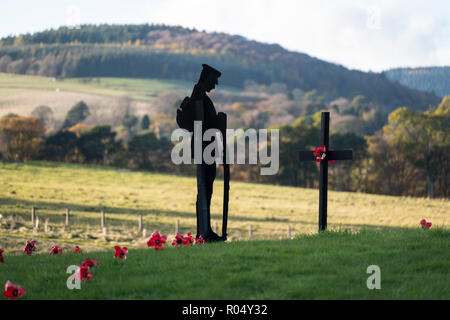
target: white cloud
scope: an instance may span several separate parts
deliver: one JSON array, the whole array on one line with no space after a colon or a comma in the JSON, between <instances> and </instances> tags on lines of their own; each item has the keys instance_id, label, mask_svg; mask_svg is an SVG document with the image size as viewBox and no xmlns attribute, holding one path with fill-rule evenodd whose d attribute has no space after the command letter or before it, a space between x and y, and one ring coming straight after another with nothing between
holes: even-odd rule
<instances>
[{"instance_id":1,"label":"white cloud","mask_svg":"<svg viewBox=\"0 0 450 320\"><path fill-rule=\"evenodd\" d=\"M422 65L450 64L450 56L446 56L445 42L450 38L450 32L442 33L439 29L444 27L448 29L449 23L445 20L445 14L450 12L450 2L438 1L431 3L401 0L380 0L360 2L322 0L314 1L274 1L260 0L246 1L242 0L214 1L196 0L192 1L176 0L151 2L148 6L152 21L194 27L200 30L225 32L244 35L248 38L271 43L279 43L287 49L299 51L333 62L338 62L350 68L379 71L388 68L403 65L417 66Z\"/></svg>"},{"instance_id":2,"label":"white cloud","mask_svg":"<svg viewBox=\"0 0 450 320\"><path fill-rule=\"evenodd\" d=\"M55 2L50 0L31 1L24 0L12 2L0 1L0 15L7 12L0 19L0 34L4 36L23 32L36 31L64 24L67 17L66 6L75 3L79 6L81 23L160 23L171 25L179 25L200 30L223 32L242 35L250 39L271 43L278 43L288 49L302 52L329 61L339 63L350 68L378 71L388 68L402 66L450 65L450 23L448 17L450 10L450 1L446 0L423 1L417 0L369 0L363 1L341 0L203 0L135 0L126 2L115 0L84 0Z\"/></svg>"}]
</instances>

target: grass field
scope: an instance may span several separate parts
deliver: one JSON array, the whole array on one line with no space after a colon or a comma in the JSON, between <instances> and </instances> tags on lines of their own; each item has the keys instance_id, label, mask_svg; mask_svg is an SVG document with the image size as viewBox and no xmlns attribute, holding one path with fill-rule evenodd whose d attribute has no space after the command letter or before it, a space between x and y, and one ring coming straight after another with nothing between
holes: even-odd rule
<instances>
[{"instance_id":1,"label":"grass field","mask_svg":"<svg viewBox=\"0 0 450 320\"><path fill-rule=\"evenodd\" d=\"M151 108L150 102L160 94L167 92L177 93L183 96L190 94L193 86L192 82L171 80L153 79L111 78L106 77L92 78L69 78L61 80L49 77L33 76L0 73L0 117L8 113L17 113L24 116L28 116L34 108L40 105L47 105L54 110L55 118L62 120L69 109L79 101L83 100L100 116L106 111L118 104L119 98L126 96L133 100L136 113L140 114L146 112L148 113ZM239 92L239 89L221 85L220 89L232 92Z\"/></svg>"},{"instance_id":2,"label":"grass field","mask_svg":"<svg viewBox=\"0 0 450 320\"><path fill-rule=\"evenodd\" d=\"M196 223L195 211L196 183L194 178L143 172L129 172L112 168L43 162L31 162L23 164L0 163L0 213L3 217L0 228L0 248L7 241L11 252L21 252L25 238L37 237L42 241L54 242L58 241L69 246L76 242L101 249L115 242L130 246L142 246L142 234L138 233L138 216L143 214L144 228L150 233L156 229L173 237L176 223L179 219L181 232L195 231ZM278 239L288 237L287 230L290 225L292 235L316 233L318 216L318 190L237 182L232 182L230 192L229 222L228 227L230 240L249 240L248 228L252 225L252 239ZM449 228L450 204L449 200L398 197L330 191L329 196L329 230L358 230L362 228L378 229L384 227L417 229L422 218L432 221L434 227ZM216 180L212 204L212 225L221 228L222 210L223 180ZM36 213L40 221L38 231L32 228L30 220L31 206L36 207ZM107 232L105 236L100 226L100 210L106 213ZM64 225L66 208L71 208L71 225L69 230ZM49 231L44 233L44 220L49 218Z\"/></svg>"},{"instance_id":3,"label":"grass field","mask_svg":"<svg viewBox=\"0 0 450 320\"><path fill-rule=\"evenodd\" d=\"M20 75L4 73L0 73L0 97L9 96L15 94L36 93L43 92L58 93L69 92L89 94L115 97L123 95L128 95L135 100L146 101L151 101L159 92L166 91L184 93L190 90L191 84L185 81L146 79L118 78L107 78L103 77L95 78L77 78L57 79L49 77Z\"/></svg>"},{"instance_id":4,"label":"grass field","mask_svg":"<svg viewBox=\"0 0 450 320\"><path fill-rule=\"evenodd\" d=\"M114 259L112 247L106 252L92 252L79 254L65 253L61 256L51 256L44 254L28 256L6 256L5 264L0 265L0 285L9 280L24 287L28 292L22 299L329 299L450 299L450 251L448 247L450 232L444 229L418 230L395 230L387 228L382 231L367 230L354 234L347 232L328 232L311 236L301 235L292 240L261 240L201 245L193 247L169 248L159 252L149 249L137 249L129 251L127 260L121 261ZM82 282L80 290L69 290L65 284L70 275L66 272L68 265L79 265L86 257L99 260L99 266L92 270L92 280ZM367 268L371 265L379 266L381 273L381 290L371 290L367 289Z\"/></svg>"},{"instance_id":5,"label":"grass field","mask_svg":"<svg viewBox=\"0 0 450 320\"><path fill-rule=\"evenodd\" d=\"M141 172L132 172L102 167L40 162L23 163L0 163L0 248L5 249L5 264L0 264L0 285L9 280L27 288L25 299L324 299L450 299L450 294L449 201L337 192L329 192L329 231L317 235L318 190L232 182L230 193L229 242L194 247L172 248L170 244L175 232L175 221L179 220L181 233L195 232L195 178ZM100 260L100 266L93 270L93 279L82 284L82 290L68 290L66 267L79 264L87 257ZM368 290L366 285L368 265L380 265L382 276L382 290ZM169 243L164 251L158 252L146 247L148 236L156 230L168 235ZM221 221L221 203L223 182L219 180L215 185L212 207L213 223ZM127 245L130 249L126 262L113 259L113 245ZM25 240L38 239L36 254L30 257L23 254ZM30 222L30 212L33 205L41 224L34 230ZM47 254L54 243L65 249L63 256L51 256ZM142 213L145 227L148 231L146 238L138 231L138 217ZM421 218L434 222L431 230L423 231L418 225ZM100 210L106 211L106 234L100 227ZM72 210L70 228L64 226L66 207ZM78 255L71 253L77 243L85 252ZM49 218L49 230L45 231L42 223ZM248 232L249 224L254 232L250 240ZM292 230L292 240L287 235L288 225Z\"/></svg>"},{"instance_id":6,"label":"grass field","mask_svg":"<svg viewBox=\"0 0 450 320\"><path fill-rule=\"evenodd\" d=\"M42 105L46 105L53 108L55 119L63 120L69 109L79 101L84 100L98 116L105 114L119 103L120 98L125 96L133 100L136 113L140 114L151 109L150 102L161 93L168 92L174 92L182 95L188 93L190 84L182 81L147 79L103 78L84 79L80 78L71 78L60 80L48 77L18 75L12 74L0 73L0 116L10 113L16 113L27 117L35 107Z\"/></svg>"}]
</instances>

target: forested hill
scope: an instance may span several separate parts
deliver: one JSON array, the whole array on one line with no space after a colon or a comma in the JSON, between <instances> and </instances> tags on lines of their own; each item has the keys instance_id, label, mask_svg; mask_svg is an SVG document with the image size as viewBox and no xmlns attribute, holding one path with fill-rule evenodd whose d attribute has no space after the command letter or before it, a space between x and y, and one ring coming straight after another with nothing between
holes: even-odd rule
<instances>
[{"instance_id":1,"label":"forested hill","mask_svg":"<svg viewBox=\"0 0 450 320\"><path fill-rule=\"evenodd\" d=\"M408 87L424 91L433 92L442 97L450 95L450 66L443 67L430 67L408 68L401 68L391 69L384 72L389 79L396 81Z\"/></svg>"},{"instance_id":2,"label":"forested hill","mask_svg":"<svg viewBox=\"0 0 450 320\"><path fill-rule=\"evenodd\" d=\"M305 54L286 50L276 44L267 44L248 40L241 36L218 33L208 33L190 29L160 25L85 25L77 29L62 28L0 39L0 72L43 75L58 77L93 77L102 76L181 79L195 81L199 74L201 62L212 64L223 72L220 83L237 87L243 87L246 80L252 80L262 84L283 83L290 89L298 88L304 91L309 91L315 89L329 100L339 97L351 98L362 94L388 112L399 106L407 106L413 109L427 109L429 105L436 105L441 100L433 94L410 89L389 80L382 73L368 73L349 69L311 57Z\"/></svg>"}]
</instances>

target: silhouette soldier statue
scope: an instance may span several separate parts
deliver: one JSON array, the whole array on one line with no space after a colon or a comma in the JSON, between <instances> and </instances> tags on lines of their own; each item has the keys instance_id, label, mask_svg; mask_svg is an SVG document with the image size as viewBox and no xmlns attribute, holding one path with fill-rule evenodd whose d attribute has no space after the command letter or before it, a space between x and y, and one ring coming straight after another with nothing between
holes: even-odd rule
<instances>
[{"instance_id":1,"label":"silhouette soldier statue","mask_svg":"<svg viewBox=\"0 0 450 320\"><path fill-rule=\"evenodd\" d=\"M218 85L218 79L221 75L221 72L204 63L198 82L194 87L191 96L184 99L180 107L177 111L177 123L181 127L193 133L194 121L202 121L202 138L205 131L213 128L225 132L224 125L226 128L226 115L222 112L218 115L212 101L207 94ZM222 236L220 236L213 231L211 227L211 215L210 208L213 191L213 186L216 175L216 165L215 161L211 164L204 163L203 152L205 148L211 141L205 142L201 141L202 151L202 159L201 164L197 164L197 198L196 205L197 227L197 238L201 235L207 242L216 241L226 241L226 227L228 212L229 167L227 164L228 176L228 181L226 184L226 191L224 194L224 201L226 198L226 208L224 203L224 217L222 229ZM194 159L194 135L191 141L191 154Z\"/></svg>"}]
</instances>

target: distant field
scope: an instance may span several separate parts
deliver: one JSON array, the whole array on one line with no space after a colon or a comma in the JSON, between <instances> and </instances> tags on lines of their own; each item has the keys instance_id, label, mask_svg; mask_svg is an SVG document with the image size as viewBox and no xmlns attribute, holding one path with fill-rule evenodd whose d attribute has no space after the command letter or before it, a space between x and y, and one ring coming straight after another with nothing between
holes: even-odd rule
<instances>
[{"instance_id":1,"label":"distant field","mask_svg":"<svg viewBox=\"0 0 450 320\"><path fill-rule=\"evenodd\" d=\"M23 164L0 163L0 213L3 217L0 229L0 247L8 247L11 252L21 252L25 238L38 238L42 241L57 242L70 246L74 243L82 243L100 249L113 243L120 243L138 247L145 245L137 231L139 214L144 216L144 225L149 234L156 229L173 236L176 220L180 220L180 232L196 231L195 204L196 190L194 178L143 172L124 172L112 168L41 162L31 162ZM249 240L248 229L252 224L252 239L278 239L287 237L287 228L291 227L292 235L317 233L318 205L318 190L237 182L232 181L230 193L229 234L231 240ZM449 200L385 196L331 191L329 195L329 229L334 230L344 229L357 230L362 228L377 229L382 227L419 229L419 221L423 218L433 222L433 227L450 228L450 204ZM215 182L212 206L213 227L217 221L220 230L221 222L223 182L219 180ZM31 206L36 206L40 224L38 232L32 229L30 223ZM64 213L66 208L72 209L72 225L69 230L64 230ZM100 210L105 210L107 221L107 234L103 235L100 225ZM44 222L48 217L50 229L48 233L44 233Z\"/></svg>"},{"instance_id":2,"label":"distant field","mask_svg":"<svg viewBox=\"0 0 450 320\"><path fill-rule=\"evenodd\" d=\"M106 78L102 77L96 78L73 78L59 79L48 77L19 75L4 73L0 73L0 97L16 94L31 92L57 92L61 93L66 92L72 92L116 97L122 95L129 95L131 98L142 101L150 101L159 93L166 91L185 93L189 91L191 84L184 81L149 79L111 78Z\"/></svg>"},{"instance_id":3,"label":"distant field","mask_svg":"<svg viewBox=\"0 0 450 320\"><path fill-rule=\"evenodd\" d=\"M40 105L46 105L52 108L57 119L63 119L68 110L76 103L81 100L85 101L88 105L100 115L118 104L120 97L129 97L134 102L135 110L138 114L151 112L151 101L160 94L168 92L177 93L183 96L190 94L194 83L184 81L153 79L107 78L69 78L61 80L49 77L18 75L14 74L0 73L0 117L8 113L17 113L25 116L29 115L34 108ZM240 92L239 89L220 85L220 89L232 92Z\"/></svg>"},{"instance_id":4,"label":"distant field","mask_svg":"<svg viewBox=\"0 0 450 320\"><path fill-rule=\"evenodd\" d=\"M72 78L61 80L48 77L16 75L12 74L0 73L0 116L11 112L26 116L36 107L40 105L46 105L54 109L55 119L63 119L68 110L76 103L81 100L85 101L88 105L100 115L118 104L119 98L126 96L134 100L137 114L151 111L150 102L159 94L166 92L172 92L184 95L190 92L192 84L187 82L170 80L113 78Z\"/></svg>"}]
</instances>

